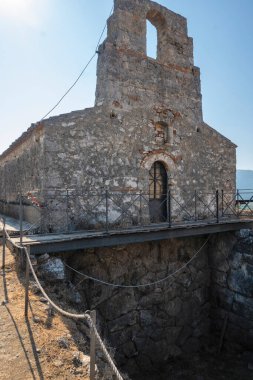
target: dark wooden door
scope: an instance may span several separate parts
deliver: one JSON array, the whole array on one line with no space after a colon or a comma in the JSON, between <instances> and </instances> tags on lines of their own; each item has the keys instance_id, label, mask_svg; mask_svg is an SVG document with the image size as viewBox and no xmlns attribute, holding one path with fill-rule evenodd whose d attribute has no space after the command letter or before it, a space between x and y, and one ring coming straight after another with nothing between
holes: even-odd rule
<instances>
[{"instance_id":1,"label":"dark wooden door","mask_svg":"<svg viewBox=\"0 0 253 380\"><path fill-rule=\"evenodd\" d=\"M166 170L164 166L161 161L156 161L151 168L149 175L149 206L150 216L151 222L165 222L167 218L167 201L166 203L167 195L167 186L168 178Z\"/></svg>"}]
</instances>

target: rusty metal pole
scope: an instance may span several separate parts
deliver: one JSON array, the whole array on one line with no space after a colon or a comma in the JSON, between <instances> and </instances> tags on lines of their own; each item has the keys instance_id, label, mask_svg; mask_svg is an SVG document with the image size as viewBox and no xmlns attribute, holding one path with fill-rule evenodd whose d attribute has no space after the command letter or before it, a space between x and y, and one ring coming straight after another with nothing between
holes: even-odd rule
<instances>
[{"instance_id":1,"label":"rusty metal pole","mask_svg":"<svg viewBox=\"0 0 253 380\"><path fill-rule=\"evenodd\" d=\"M94 329L91 325L90 330L90 380L95 380L96 370L95 371L96 361L96 338L94 330ZM91 312L91 318L94 325L95 327L96 325L96 311L94 310L92 311Z\"/></svg>"},{"instance_id":2,"label":"rusty metal pole","mask_svg":"<svg viewBox=\"0 0 253 380\"><path fill-rule=\"evenodd\" d=\"M2 263L2 269L5 269L5 265L6 249L6 237L5 230L6 222L4 217L3 222L3 235L2 240L3 248Z\"/></svg>"},{"instance_id":3,"label":"rusty metal pole","mask_svg":"<svg viewBox=\"0 0 253 380\"><path fill-rule=\"evenodd\" d=\"M29 299L29 284L30 268L27 256L26 259L26 266L25 283L25 314L24 312L25 317L28 317L28 313ZM27 250L29 257L30 255L30 247L28 247ZM25 255L26 257L26 254Z\"/></svg>"}]
</instances>

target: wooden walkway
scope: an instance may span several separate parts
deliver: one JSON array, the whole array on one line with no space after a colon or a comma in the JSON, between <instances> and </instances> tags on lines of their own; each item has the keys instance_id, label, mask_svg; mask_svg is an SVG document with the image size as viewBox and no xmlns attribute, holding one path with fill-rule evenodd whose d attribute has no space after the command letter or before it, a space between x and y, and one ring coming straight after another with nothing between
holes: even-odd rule
<instances>
[{"instance_id":1,"label":"wooden walkway","mask_svg":"<svg viewBox=\"0 0 253 380\"><path fill-rule=\"evenodd\" d=\"M23 246L30 246L30 253L35 254L63 252L92 248L105 247L152 241L167 240L167 239L205 235L238 230L253 227L253 219L227 219L218 223L214 221L189 223L178 224L171 227L166 223L134 227L123 229L104 231L96 231L92 230L86 231L81 231L70 233L49 234L41 235L28 235L23 237ZM20 239L17 235L12 237L14 243L19 244Z\"/></svg>"},{"instance_id":2,"label":"wooden walkway","mask_svg":"<svg viewBox=\"0 0 253 380\"><path fill-rule=\"evenodd\" d=\"M16 234L20 232L20 224L19 220L15 219L11 217L6 216L2 214L0 214L0 234L2 234L3 223L1 218L5 218L6 224L6 228L9 233L16 233ZM32 230L34 226L32 224L25 221L23 223L23 231L26 233Z\"/></svg>"}]
</instances>

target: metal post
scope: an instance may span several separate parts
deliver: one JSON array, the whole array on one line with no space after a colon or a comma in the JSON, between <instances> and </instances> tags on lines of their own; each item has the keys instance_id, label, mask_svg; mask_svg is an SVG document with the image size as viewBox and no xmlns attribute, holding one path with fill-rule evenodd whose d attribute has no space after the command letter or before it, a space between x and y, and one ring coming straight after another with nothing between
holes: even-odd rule
<instances>
[{"instance_id":1,"label":"metal post","mask_svg":"<svg viewBox=\"0 0 253 380\"><path fill-rule=\"evenodd\" d=\"M216 222L219 223L219 190L216 190Z\"/></svg>"},{"instance_id":2,"label":"metal post","mask_svg":"<svg viewBox=\"0 0 253 380\"><path fill-rule=\"evenodd\" d=\"M3 248L2 263L2 269L5 269L5 265L6 249L6 239L5 228L6 222L4 217L3 222L3 235L2 240Z\"/></svg>"},{"instance_id":3,"label":"metal post","mask_svg":"<svg viewBox=\"0 0 253 380\"><path fill-rule=\"evenodd\" d=\"M142 225L142 191L140 191L140 225Z\"/></svg>"},{"instance_id":4,"label":"metal post","mask_svg":"<svg viewBox=\"0 0 253 380\"><path fill-rule=\"evenodd\" d=\"M108 190L106 190L106 195L105 193L106 197L106 232L108 232L109 228L109 214L108 216L109 209L108 194Z\"/></svg>"},{"instance_id":5,"label":"metal post","mask_svg":"<svg viewBox=\"0 0 253 380\"><path fill-rule=\"evenodd\" d=\"M69 232L69 216L68 212L69 208L69 192L67 188L66 195L66 220L67 228L67 232Z\"/></svg>"},{"instance_id":6,"label":"metal post","mask_svg":"<svg viewBox=\"0 0 253 380\"><path fill-rule=\"evenodd\" d=\"M224 216L224 191L222 188L222 192L221 205L221 214L223 218Z\"/></svg>"},{"instance_id":7,"label":"metal post","mask_svg":"<svg viewBox=\"0 0 253 380\"><path fill-rule=\"evenodd\" d=\"M236 197L237 211L237 217L241 216L240 215L240 201L239 203L240 195L239 191L237 188Z\"/></svg>"},{"instance_id":8,"label":"metal post","mask_svg":"<svg viewBox=\"0 0 253 380\"><path fill-rule=\"evenodd\" d=\"M27 256L26 259L26 264L25 287L25 317L28 317L28 313L29 297L29 282L30 268ZM29 257L30 255L30 249L28 246L27 250ZM27 255L24 252L25 256Z\"/></svg>"},{"instance_id":9,"label":"metal post","mask_svg":"<svg viewBox=\"0 0 253 380\"><path fill-rule=\"evenodd\" d=\"M194 198L195 196L194 200L194 204L195 212L194 210L195 214L195 220L196 222L198 218L197 217L197 192L195 189Z\"/></svg>"},{"instance_id":10,"label":"metal post","mask_svg":"<svg viewBox=\"0 0 253 380\"><path fill-rule=\"evenodd\" d=\"M90 380L95 380L95 376L96 354L96 338L94 330L92 326L90 328ZM96 311L94 310L92 311L91 312L91 318L94 325L95 327L96 325Z\"/></svg>"},{"instance_id":11,"label":"metal post","mask_svg":"<svg viewBox=\"0 0 253 380\"><path fill-rule=\"evenodd\" d=\"M167 197L167 218L168 220L169 226L170 228L172 223L171 212L171 190L168 190Z\"/></svg>"},{"instance_id":12,"label":"metal post","mask_svg":"<svg viewBox=\"0 0 253 380\"><path fill-rule=\"evenodd\" d=\"M22 195L20 192L19 205L19 216L20 232L20 246L24 245L23 244L23 208Z\"/></svg>"}]
</instances>

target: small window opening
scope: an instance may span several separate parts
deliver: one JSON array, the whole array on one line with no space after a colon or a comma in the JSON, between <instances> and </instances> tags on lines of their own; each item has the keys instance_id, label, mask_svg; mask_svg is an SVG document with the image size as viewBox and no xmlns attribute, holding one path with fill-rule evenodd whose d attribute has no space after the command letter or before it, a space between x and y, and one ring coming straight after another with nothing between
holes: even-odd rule
<instances>
[{"instance_id":1,"label":"small window opening","mask_svg":"<svg viewBox=\"0 0 253 380\"><path fill-rule=\"evenodd\" d=\"M146 26L147 30L146 39L147 41L146 46L147 56L154 59L157 59L157 54L158 36L157 29L152 24L149 20L146 20Z\"/></svg>"}]
</instances>

